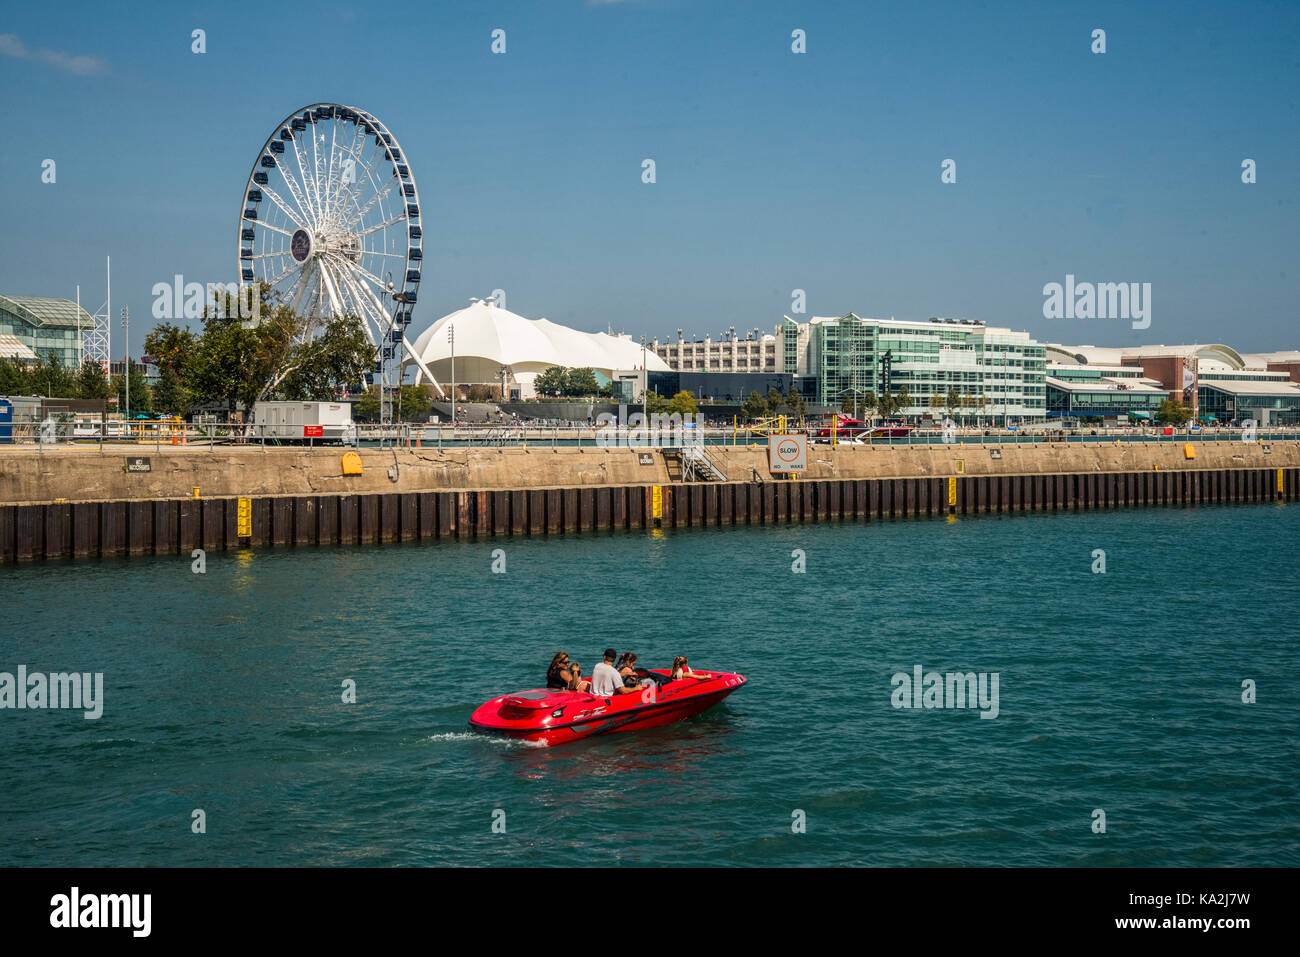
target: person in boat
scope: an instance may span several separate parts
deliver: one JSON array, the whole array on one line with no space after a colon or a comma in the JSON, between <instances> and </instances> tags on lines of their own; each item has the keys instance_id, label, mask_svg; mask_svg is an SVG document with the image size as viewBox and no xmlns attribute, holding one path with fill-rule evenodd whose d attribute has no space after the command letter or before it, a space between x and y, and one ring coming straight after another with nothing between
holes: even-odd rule
<instances>
[{"instance_id":1,"label":"person in boat","mask_svg":"<svg viewBox=\"0 0 1300 957\"><path fill-rule=\"evenodd\" d=\"M583 678L582 666L576 662L571 662L569 668L572 678L572 683L569 689L575 691L586 693L591 691L591 681Z\"/></svg>"},{"instance_id":2,"label":"person in boat","mask_svg":"<svg viewBox=\"0 0 1300 957\"><path fill-rule=\"evenodd\" d=\"M617 656L615 649L609 648L604 651L603 661L594 667L591 683L592 694L603 697L608 697L617 694L624 694L633 693L638 689L626 687L619 670L614 667L614 663Z\"/></svg>"},{"instance_id":3,"label":"person in boat","mask_svg":"<svg viewBox=\"0 0 1300 957\"><path fill-rule=\"evenodd\" d=\"M568 655L562 651L557 653L547 671L547 688L558 690L573 690L582 691L588 683L581 680L581 665L571 662Z\"/></svg>"},{"instance_id":4,"label":"person in boat","mask_svg":"<svg viewBox=\"0 0 1300 957\"><path fill-rule=\"evenodd\" d=\"M677 656L674 659L670 675L672 680L678 680L684 678L695 678L701 680L706 680L709 676L695 673L689 666L688 660L686 656Z\"/></svg>"},{"instance_id":5,"label":"person in boat","mask_svg":"<svg viewBox=\"0 0 1300 957\"><path fill-rule=\"evenodd\" d=\"M617 667L625 686L630 689L639 690L651 685L661 685L671 680L664 675L656 672L638 668L636 664L638 658L634 653L628 652L623 657Z\"/></svg>"}]
</instances>

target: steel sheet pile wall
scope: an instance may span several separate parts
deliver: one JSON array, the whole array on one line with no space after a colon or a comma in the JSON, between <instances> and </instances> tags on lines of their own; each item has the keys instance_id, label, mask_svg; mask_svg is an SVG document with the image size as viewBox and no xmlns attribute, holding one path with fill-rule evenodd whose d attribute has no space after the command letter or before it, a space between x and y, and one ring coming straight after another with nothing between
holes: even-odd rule
<instances>
[{"instance_id":1,"label":"steel sheet pile wall","mask_svg":"<svg viewBox=\"0 0 1300 957\"><path fill-rule=\"evenodd\" d=\"M252 497L250 535L239 536L238 498L0 506L0 564L42 559L189 553L194 549L220 550L248 546L375 544L401 541L574 533L626 529L882 519L892 517L997 512L1296 500L1300 468L1029 475L1010 475L595 487L520 490Z\"/></svg>"}]
</instances>

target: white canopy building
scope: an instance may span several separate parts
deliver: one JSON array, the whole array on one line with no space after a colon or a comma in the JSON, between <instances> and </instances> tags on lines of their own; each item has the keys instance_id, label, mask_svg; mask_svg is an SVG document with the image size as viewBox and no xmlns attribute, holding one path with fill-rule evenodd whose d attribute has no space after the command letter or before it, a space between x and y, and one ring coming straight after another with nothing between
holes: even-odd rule
<instances>
[{"instance_id":1,"label":"white canopy building","mask_svg":"<svg viewBox=\"0 0 1300 957\"><path fill-rule=\"evenodd\" d=\"M641 370L643 362L649 371L670 371L669 366L651 350L629 336L583 332L542 319L529 320L498 306L493 300L472 300L468 307L442 317L417 337L412 347L415 357L403 364L417 368L416 384L429 382L443 395L453 380L452 363L453 347L455 359L454 384L518 384L521 399L534 396L534 378L549 367L590 368L613 380L618 370Z\"/></svg>"}]
</instances>

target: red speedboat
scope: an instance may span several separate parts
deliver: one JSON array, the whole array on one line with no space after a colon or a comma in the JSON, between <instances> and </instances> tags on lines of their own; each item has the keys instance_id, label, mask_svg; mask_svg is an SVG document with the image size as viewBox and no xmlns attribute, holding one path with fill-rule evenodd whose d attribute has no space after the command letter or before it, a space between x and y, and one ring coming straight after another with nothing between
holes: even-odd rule
<instances>
[{"instance_id":1,"label":"red speedboat","mask_svg":"<svg viewBox=\"0 0 1300 957\"><path fill-rule=\"evenodd\" d=\"M845 441L866 438L904 438L910 434L913 428L897 423L888 423L873 427L866 421L844 416L835 416L832 423L811 429L811 434L814 439L822 440L837 439Z\"/></svg>"},{"instance_id":2,"label":"red speedboat","mask_svg":"<svg viewBox=\"0 0 1300 957\"><path fill-rule=\"evenodd\" d=\"M829 423L813 429L811 435L816 439L825 439L836 438L846 440L860 437L871 431L871 426L865 421L842 415L831 416L833 417Z\"/></svg>"},{"instance_id":3,"label":"red speedboat","mask_svg":"<svg viewBox=\"0 0 1300 957\"><path fill-rule=\"evenodd\" d=\"M602 697L580 692L537 689L518 692L493 699L475 710L469 722L472 729L550 745L562 744L610 732L653 727L683 720L703 712L721 701L746 683L746 678L738 674L719 672L695 672L706 677L671 680L668 672L639 670L651 682L635 693Z\"/></svg>"}]
</instances>

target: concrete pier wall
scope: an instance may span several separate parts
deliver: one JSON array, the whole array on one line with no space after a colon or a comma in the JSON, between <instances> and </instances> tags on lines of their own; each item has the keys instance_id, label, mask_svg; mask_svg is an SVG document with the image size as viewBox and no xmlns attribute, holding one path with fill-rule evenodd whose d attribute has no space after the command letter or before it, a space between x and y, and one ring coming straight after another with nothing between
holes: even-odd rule
<instances>
[{"instance_id":1,"label":"concrete pier wall","mask_svg":"<svg viewBox=\"0 0 1300 957\"><path fill-rule=\"evenodd\" d=\"M201 497L403 494L427 492L664 485L671 481L663 452L656 449L614 449L563 447L361 450L362 475L343 475L340 449L236 448L210 451L200 446L79 448L44 451L0 450L0 504L18 504L191 499L196 486ZM1193 445L1194 458L1186 458L1183 443L1064 443L1031 445L811 446L806 480L837 481L863 479L1181 471L1189 472L1300 467L1300 441L1270 443L1208 442ZM730 482L772 482L765 448L709 446L706 451ZM127 472L127 457L148 457L150 472Z\"/></svg>"}]
</instances>

